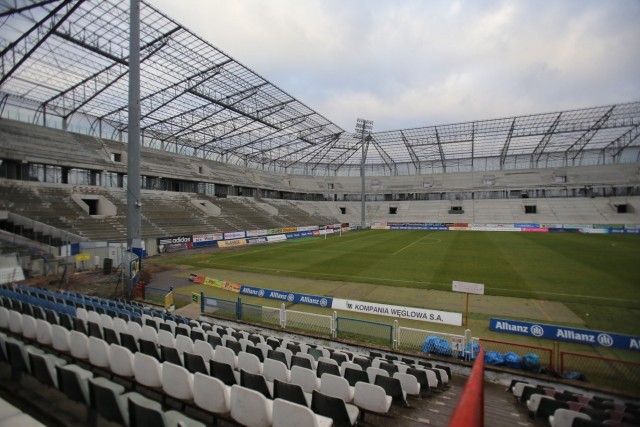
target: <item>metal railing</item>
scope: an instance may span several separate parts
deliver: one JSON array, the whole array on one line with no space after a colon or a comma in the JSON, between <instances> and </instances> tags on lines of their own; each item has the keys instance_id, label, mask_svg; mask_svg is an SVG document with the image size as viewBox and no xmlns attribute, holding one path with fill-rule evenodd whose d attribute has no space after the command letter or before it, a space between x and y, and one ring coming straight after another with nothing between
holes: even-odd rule
<instances>
[{"instance_id":1,"label":"metal railing","mask_svg":"<svg viewBox=\"0 0 640 427\"><path fill-rule=\"evenodd\" d=\"M564 377L587 381L596 385L614 388L636 393L640 388L640 362L629 361L585 354L564 351L560 351L560 364L559 368L560 372Z\"/></svg>"},{"instance_id":2,"label":"metal railing","mask_svg":"<svg viewBox=\"0 0 640 427\"><path fill-rule=\"evenodd\" d=\"M142 289L143 291L143 299L148 301L152 301L156 303L163 304L164 306L164 296L173 291L173 286L170 286L168 289L164 288L160 288L144 285Z\"/></svg>"},{"instance_id":3,"label":"metal railing","mask_svg":"<svg viewBox=\"0 0 640 427\"><path fill-rule=\"evenodd\" d=\"M332 337L334 335L333 318L332 316L289 310L283 310L284 316L284 321L281 326L285 329L297 330L309 332L314 334L328 336Z\"/></svg>"},{"instance_id":4,"label":"metal railing","mask_svg":"<svg viewBox=\"0 0 640 427\"><path fill-rule=\"evenodd\" d=\"M336 337L344 339L352 339L370 343L387 345L393 347L393 325L384 323L370 321L361 319L342 317L336 317Z\"/></svg>"}]
</instances>

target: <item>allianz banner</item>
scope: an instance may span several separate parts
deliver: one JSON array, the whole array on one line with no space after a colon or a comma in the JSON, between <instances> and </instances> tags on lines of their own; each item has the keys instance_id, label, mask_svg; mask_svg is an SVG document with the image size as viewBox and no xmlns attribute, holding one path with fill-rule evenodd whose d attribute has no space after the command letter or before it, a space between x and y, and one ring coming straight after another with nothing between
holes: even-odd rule
<instances>
[{"instance_id":1,"label":"allianz banner","mask_svg":"<svg viewBox=\"0 0 640 427\"><path fill-rule=\"evenodd\" d=\"M373 314L415 320L445 324L458 326L462 326L462 314L458 313L409 307L399 306L341 299L334 298L332 308L338 310L343 310L362 313Z\"/></svg>"},{"instance_id":2,"label":"allianz banner","mask_svg":"<svg viewBox=\"0 0 640 427\"><path fill-rule=\"evenodd\" d=\"M640 336L632 336L599 331L544 324L525 322L495 318L490 318L490 330L498 332L523 335L539 338L583 344L636 351L640 351Z\"/></svg>"},{"instance_id":3,"label":"allianz banner","mask_svg":"<svg viewBox=\"0 0 640 427\"><path fill-rule=\"evenodd\" d=\"M255 297L279 300L284 302L304 304L329 308L332 306L333 299L331 297L327 297L305 294L300 294L291 292L267 289L248 286L242 286L240 290L241 295L253 296Z\"/></svg>"}]
</instances>

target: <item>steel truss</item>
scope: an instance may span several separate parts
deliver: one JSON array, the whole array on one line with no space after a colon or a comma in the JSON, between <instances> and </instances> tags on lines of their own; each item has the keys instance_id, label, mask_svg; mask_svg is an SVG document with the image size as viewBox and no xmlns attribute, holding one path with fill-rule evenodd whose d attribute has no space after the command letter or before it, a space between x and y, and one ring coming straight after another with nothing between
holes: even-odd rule
<instances>
[{"instance_id":1,"label":"steel truss","mask_svg":"<svg viewBox=\"0 0 640 427\"><path fill-rule=\"evenodd\" d=\"M358 136L343 129L150 5L143 2L141 8L141 124L144 144L174 150L181 153L281 172L317 174L348 174L360 167L363 145ZM102 136L103 125L126 140L127 122L128 53L128 0L0 0L0 96L3 100L3 112L16 108L35 110L34 121L45 122L57 117L65 125L79 115L91 122L88 131ZM624 161L627 151L636 162L640 151L640 101L624 104L567 111L372 133L368 139L367 167L381 175L388 175L437 171L542 167L546 165L581 165L586 156L600 163Z\"/></svg>"}]
</instances>

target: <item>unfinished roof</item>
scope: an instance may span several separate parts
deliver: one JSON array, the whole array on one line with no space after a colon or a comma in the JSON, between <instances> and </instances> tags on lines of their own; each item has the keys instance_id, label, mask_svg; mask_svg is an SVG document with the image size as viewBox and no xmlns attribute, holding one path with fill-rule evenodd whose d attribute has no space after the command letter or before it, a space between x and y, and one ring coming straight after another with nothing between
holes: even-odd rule
<instances>
[{"instance_id":1,"label":"unfinished roof","mask_svg":"<svg viewBox=\"0 0 640 427\"><path fill-rule=\"evenodd\" d=\"M358 170L365 146L368 167L375 173L387 175L438 171L570 165L617 162L626 154L636 161L639 150L640 102L552 113L402 130L375 132L366 137L366 144L352 130L346 131L269 81L148 4L141 2L141 125L144 145L237 164L277 171L313 174L349 174ZM4 118L30 111L29 120L51 126L67 126L105 138L126 138L128 91L129 0L0 0L0 45L2 64L0 79L1 110Z\"/></svg>"}]
</instances>

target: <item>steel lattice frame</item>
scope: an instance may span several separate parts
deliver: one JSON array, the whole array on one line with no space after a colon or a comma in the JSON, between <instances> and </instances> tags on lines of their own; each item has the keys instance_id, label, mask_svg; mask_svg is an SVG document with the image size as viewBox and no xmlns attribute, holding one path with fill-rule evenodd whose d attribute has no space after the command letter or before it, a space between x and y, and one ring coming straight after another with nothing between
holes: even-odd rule
<instances>
[{"instance_id":1,"label":"steel lattice frame","mask_svg":"<svg viewBox=\"0 0 640 427\"><path fill-rule=\"evenodd\" d=\"M362 139L346 131L148 4L141 3L141 126L145 145L247 166L292 173L321 174L357 174L362 156ZM128 72L128 0L0 0L1 108L30 108L38 122L61 120L64 124L82 117L88 124L88 131L104 137L109 130L114 138L126 132ZM368 140L367 165L374 173L387 175L436 171L490 169L581 164L586 154L592 157L591 163L620 162L626 152L637 162L640 151L640 101L627 104L465 123L372 133Z\"/></svg>"}]
</instances>

